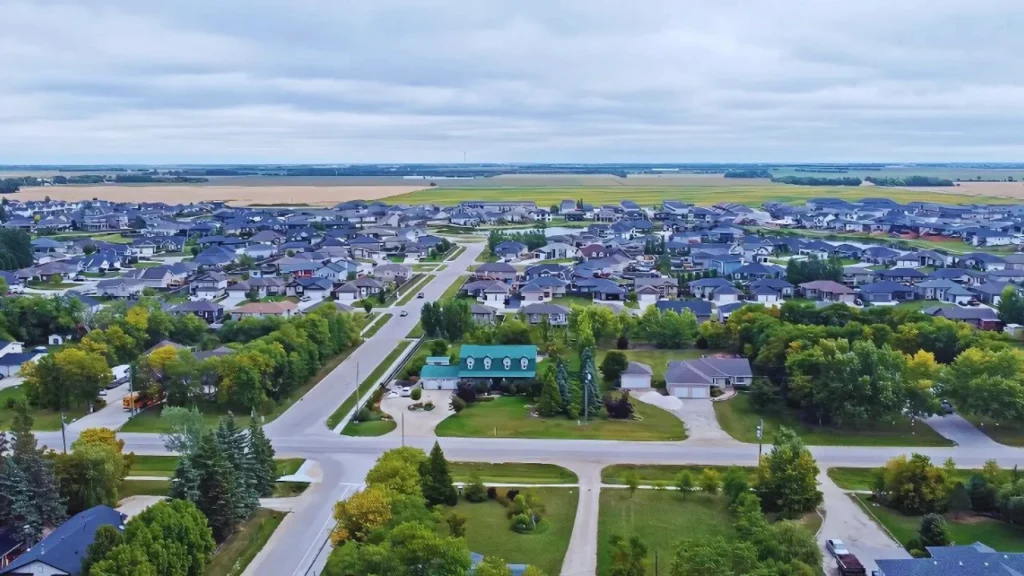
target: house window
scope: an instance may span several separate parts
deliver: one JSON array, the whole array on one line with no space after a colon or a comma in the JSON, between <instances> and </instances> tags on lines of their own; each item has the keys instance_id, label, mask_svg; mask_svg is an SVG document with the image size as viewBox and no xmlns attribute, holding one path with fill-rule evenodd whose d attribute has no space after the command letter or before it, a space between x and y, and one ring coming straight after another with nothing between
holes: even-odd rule
<instances>
[{"instance_id":1,"label":"house window","mask_svg":"<svg viewBox=\"0 0 1024 576\"><path fill-rule=\"evenodd\" d=\"M511 367L511 361L508 357L503 360L503 366L505 370L509 370Z\"/></svg>"},{"instance_id":2,"label":"house window","mask_svg":"<svg viewBox=\"0 0 1024 576\"><path fill-rule=\"evenodd\" d=\"M485 358L484 361L484 369L488 371L491 367L491 359L489 358Z\"/></svg>"},{"instance_id":3,"label":"house window","mask_svg":"<svg viewBox=\"0 0 1024 576\"><path fill-rule=\"evenodd\" d=\"M466 361L467 368L469 369L473 369L474 363L474 359L469 357Z\"/></svg>"},{"instance_id":4,"label":"house window","mask_svg":"<svg viewBox=\"0 0 1024 576\"><path fill-rule=\"evenodd\" d=\"M520 359L520 365L522 370L526 370L528 367L529 362L528 358L524 357Z\"/></svg>"}]
</instances>

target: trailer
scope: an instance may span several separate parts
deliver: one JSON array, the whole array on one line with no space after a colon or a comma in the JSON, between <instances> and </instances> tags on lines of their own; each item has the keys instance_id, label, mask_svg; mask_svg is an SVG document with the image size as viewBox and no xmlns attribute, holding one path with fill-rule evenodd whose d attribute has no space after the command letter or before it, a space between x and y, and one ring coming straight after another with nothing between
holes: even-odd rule
<instances>
[{"instance_id":1,"label":"trailer","mask_svg":"<svg viewBox=\"0 0 1024 576\"><path fill-rule=\"evenodd\" d=\"M163 392L156 394L152 394L145 392L132 392L122 397L122 406L124 411L141 410L159 403L163 401L165 396Z\"/></svg>"},{"instance_id":2,"label":"trailer","mask_svg":"<svg viewBox=\"0 0 1024 576\"><path fill-rule=\"evenodd\" d=\"M855 555L851 554L840 554L836 558L840 576L866 576L866 569Z\"/></svg>"}]
</instances>

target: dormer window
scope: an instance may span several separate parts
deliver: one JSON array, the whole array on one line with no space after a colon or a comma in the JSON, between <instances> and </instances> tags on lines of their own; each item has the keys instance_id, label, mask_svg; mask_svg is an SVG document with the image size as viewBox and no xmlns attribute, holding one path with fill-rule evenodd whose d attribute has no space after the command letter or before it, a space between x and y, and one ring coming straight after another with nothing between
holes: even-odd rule
<instances>
[{"instance_id":1,"label":"dormer window","mask_svg":"<svg viewBox=\"0 0 1024 576\"><path fill-rule=\"evenodd\" d=\"M505 370L509 370L511 367L511 359L506 357L503 361L503 366Z\"/></svg>"},{"instance_id":2,"label":"dormer window","mask_svg":"<svg viewBox=\"0 0 1024 576\"><path fill-rule=\"evenodd\" d=\"M526 370L528 367L529 362L528 358L524 357L520 359L520 365L522 370Z\"/></svg>"},{"instance_id":3,"label":"dormer window","mask_svg":"<svg viewBox=\"0 0 1024 576\"><path fill-rule=\"evenodd\" d=\"M484 362L484 369L486 370L490 370L491 366L491 359L489 358L485 358L483 362Z\"/></svg>"},{"instance_id":4,"label":"dormer window","mask_svg":"<svg viewBox=\"0 0 1024 576\"><path fill-rule=\"evenodd\" d=\"M469 357L466 361L467 368L469 369L473 369L474 363L474 359Z\"/></svg>"}]
</instances>

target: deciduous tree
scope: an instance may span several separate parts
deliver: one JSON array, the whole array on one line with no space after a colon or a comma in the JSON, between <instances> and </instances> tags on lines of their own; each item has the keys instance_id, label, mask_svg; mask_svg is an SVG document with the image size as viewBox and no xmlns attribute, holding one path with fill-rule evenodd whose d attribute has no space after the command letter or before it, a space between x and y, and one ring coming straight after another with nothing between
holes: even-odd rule
<instances>
[{"instance_id":1,"label":"deciduous tree","mask_svg":"<svg viewBox=\"0 0 1024 576\"><path fill-rule=\"evenodd\" d=\"M785 515L795 515L812 510L822 502L823 495L817 488L818 467L812 455L795 432L785 427L780 427L775 436L773 448L762 461L758 469L758 474L755 490L761 499L766 510L783 513Z\"/></svg>"}]
</instances>

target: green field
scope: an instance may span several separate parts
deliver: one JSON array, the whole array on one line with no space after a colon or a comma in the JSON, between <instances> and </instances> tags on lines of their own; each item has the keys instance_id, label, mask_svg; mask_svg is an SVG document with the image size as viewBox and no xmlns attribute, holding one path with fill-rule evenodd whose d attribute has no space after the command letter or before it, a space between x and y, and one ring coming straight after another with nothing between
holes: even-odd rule
<instances>
[{"instance_id":1,"label":"green field","mask_svg":"<svg viewBox=\"0 0 1024 576\"><path fill-rule=\"evenodd\" d=\"M741 393L729 400L713 403L718 422L724 430L734 438L742 442L757 443L756 430L760 417L764 420L764 440L766 444L771 442L775 431L780 425L794 429L808 445L865 446L951 446L952 442L941 436L924 423L912 424L906 419L894 423L878 423L869 427L849 428L819 427L801 421L795 411L790 411L758 413L754 408L748 394Z\"/></svg>"},{"instance_id":2,"label":"green field","mask_svg":"<svg viewBox=\"0 0 1024 576\"><path fill-rule=\"evenodd\" d=\"M758 206L768 201L797 203L818 197L827 197L848 200L884 196L900 203L915 201L949 203L1005 203L1008 199L889 188L883 190L873 187L823 187L760 183L755 185L686 185L664 186L596 186L528 187L524 186L461 188L435 187L388 198L393 203L454 205L464 201L481 200L504 201L534 201L538 206L547 207L566 199L583 198L591 204L617 204L624 199L630 199L643 206L660 205L663 200L676 200L701 205L713 205L719 203L737 203Z\"/></svg>"},{"instance_id":3,"label":"green field","mask_svg":"<svg viewBox=\"0 0 1024 576\"><path fill-rule=\"evenodd\" d=\"M578 476L570 470L551 464L509 463L494 463L450 462L450 469L452 477L455 482L468 482L475 473L481 482L494 484L506 482L513 484L574 484L578 482Z\"/></svg>"},{"instance_id":4,"label":"green field","mask_svg":"<svg viewBox=\"0 0 1024 576\"><path fill-rule=\"evenodd\" d=\"M633 472L641 485L651 485L657 483L664 483L670 486L674 484L676 476L684 470L693 474L695 482L700 473L705 469L712 469L723 475L730 468L725 466L679 465L636 465L624 464L605 467L602 471L602 484L626 484L626 474ZM751 481L756 475L757 468L752 466L743 466L742 469L747 472Z\"/></svg>"},{"instance_id":5,"label":"green field","mask_svg":"<svg viewBox=\"0 0 1024 576\"><path fill-rule=\"evenodd\" d=\"M1024 529L995 519L971 514L962 514L959 520L951 514L946 514L947 532L952 544L965 545L981 542L1001 552L1024 552ZM849 496L855 498L869 514L888 530L905 546L910 540L917 538L922 516L908 516L886 507L877 505L870 501L868 496L863 494L854 494Z\"/></svg>"},{"instance_id":6,"label":"green field","mask_svg":"<svg viewBox=\"0 0 1024 576\"><path fill-rule=\"evenodd\" d=\"M410 341L401 341L397 345L388 355L366 378L362 380L355 392L347 397L328 419L326 424L329 429L333 429L350 410L355 407L357 401L389 370L391 366L410 344Z\"/></svg>"},{"instance_id":7,"label":"green field","mask_svg":"<svg viewBox=\"0 0 1024 576\"><path fill-rule=\"evenodd\" d=\"M397 428L397 423L393 420L381 420L362 422L348 422L341 432L341 435L359 437L377 437L389 433Z\"/></svg>"},{"instance_id":8,"label":"green field","mask_svg":"<svg viewBox=\"0 0 1024 576\"><path fill-rule=\"evenodd\" d=\"M901 302L895 305L896 308L911 309L919 310L932 307L945 309L950 308L957 308L955 304L933 300L914 300L912 301L907 301Z\"/></svg>"},{"instance_id":9,"label":"green field","mask_svg":"<svg viewBox=\"0 0 1024 576\"><path fill-rule=\"evenodd\" d=\"M362 335L364 339L368 339L375 335L393 316L391 313L385 313L379 317L381 318L376 319L367 331Z\"/></svg>"},{"instance_id":10,"label":"green field","mask_svg":"<svg viewBox=\"0 0 1024 576\"><path fill-rule=\"evenodd\" d=\"M827 473L840 489L867 491L874 489L875 479L881 468L857 468L836 467L827 469ZM973 475L982 471L978 469L958 469L952 481L967 484ZM1002 483L1011 481L1012 472L1008 470L1001 470ZM943 462L932 462L936 465L941 465Z\"/></svg>"},{"instance_id":11,"label":"green field","mask_svg":"<svg viewBox=\"0 0 1024 576\"><path fill-rule=\"evenodd\" d=\"M405 338L413 339L422 337L424 334L424 329L419 321L409 332Z\"/></svg>"},{"instance_id":12,"label":"green field","mask_svg":"<svg viewBox=\"0 0 1024 576\"><path fill-rule=\"evenodd\" d=\"M454 512L467 518L465 539L470 550L486 556L497 556L509 563L519 563L535 565L549 575L559 574L572 532L577 505L578 493L577 489L561 488L535 488L529 490L535 493L546 509L541 524L536 532L528 534L519 534L510 529L506 509L493 499L473 504L461 498L455 507L442 506L441 510L444 517ZM437 527L440 534L448 534L448 526L442 520ZM500 487L497 492L503 494L508 490Z\"/></svg>"},{"instance_id":13,"label":"green field","mask_svg":"<svg viewBox=\"0 0 1024 576\"><path fill-rule=\"evenodd\" d=\"M206 574L210 576L240 576L270 538L273 533L282 521L286 513L264 509L256 509L235 533L218 548L207 567Z\"/></svg>"},{"instance_id":14,"label":"green field","mask_svg":"<svg viewBox=\"0 0 1024 576\"><path fill-rule=\"evenodd\" d=\"M543 418L532 416L526 406L533 402L524 397L504 396L489 402L479 402L468 405L461 413L447 417L434 429L437 435L443 437L481 437L626 440L639 441L662 441L683 440L686 436L682 422L672 414L659 408L639 402L634 402L636 412L643 417L642 421L609 420L601 414L585 425L580 425L577 420L570 420L564 417Z\"/></svg>"},{"instance_id":15,"label":"green field","mask_svg":"<svg viewBox=\"0 0 1024 576\"><path fill-rule=\"evenodd\" d=\"M441 297L440 302L447 302L456 297L460 289L470 277L469 273L464 275L460 275L444 292Z\"/></svg>"},{"instance_id":16,"label":"green field","mask_svg":"<svg viewBox=\"0 0 1024 576\"><path fill-rule=\"evenodd\" d=\"M135 455L129 475L134 476L160 476L169 478L173 477L178 465L179 458L175 456L159 456ZM278 477L294 474L306 460L300 458L293 458L289 459L275 459Z\"/></svg>"},{"instance_id":17,"label":"green field","mask_svg":"<svg viewBox=\"0 0 1024 576\"><path fill-rule=\"evenodd\" d=\"M7 409L8 402L12 400L19 402L25 400L25 394L22 386L16 386L0 390L0 430L8 429L15 414L13 409ZM50 431L61 430L61 416L59 411L55 411L43 409L37 409L30 406L29 410L33 420L32 429L38 431ZM65 410L65 419L68 424L87 414L88 410L85 406L75 406ZM51 448L60 448L60 446L51 446Z\"/></svg>"},{"instance_id":18,"label":"green field","mask_svg":"<svg viewBox=\"0 0 1024 576\"><path fill-rule=\"evenodd\" d=\"M403 306L409 303L422 289L424 287L434 279L434 276L426 275L415 284L405 291L403 296L398 301L396 305Z\"/></svg>"}]
</instances>

